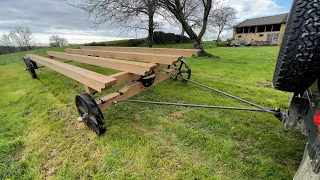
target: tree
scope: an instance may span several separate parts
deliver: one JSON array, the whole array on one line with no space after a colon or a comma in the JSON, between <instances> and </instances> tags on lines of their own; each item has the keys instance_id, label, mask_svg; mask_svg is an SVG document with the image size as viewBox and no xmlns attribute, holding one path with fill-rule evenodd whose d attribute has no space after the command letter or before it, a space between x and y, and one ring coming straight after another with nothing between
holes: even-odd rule
<instances>
[{"instance_id":1,"label":"tree","mask_svg":"<svg viewBox=\"0 0 320 180\"><path fill-rule=\"evenodd\" d=\"M196 49L200 49L199 53L199 56L203 56L210 55L210 54L205 52L202 45L202 38L206 31L208 23L208 19L212 6L212 0L163 0L159 0L161 4L162 7L170 12L174 15L178 22L180 22L182 26L185 31L194 42L194 46ZM199 31L198 35L196 32L196 28L192 26L192 21L188 20L184 11L183 8L189 1L196 3L198 2L200 4L196 7L198 13L202 14L201 18L201 22L198 22Z\"/></svg>"},{"instance_id":2,"label":"tree","mask_svg":"<svg viewBox=\"0 0 320 180\"><path fill-rule=\"evenodd\" d=\"M201 6L201 1L187 0L185 0L185 1L182 6L183 16L184 14L183 18L187 21L190 22L191 27L194 28L198 28L202 26L200 25L202 20L201 9L198 7ZM182 40L185 33L185 31L182 25L172 13L165 10L161 12L162 17L164 17L170 24L174 26L181 27L181 40Z\"/></svg>"},{"instance_id":3,"label":"tree","mask_svg":"<svg viewBox=\"0 0 320 180\"><path fill-rule=\"evenodd\" d=\"M159 4L158 0L82 0L80 4L75 5L73 4L69 4L75 7L79 8L87 12L94 20L94 25L97 26L101 24L101 23L112 22L109 24L127 28L130 28L131 30L140 29L144 29L148 31L148 43L149 47L153 47L153 33L157 25L155 18L156 12L159 8ZM147 27L143 26L147 22Z\"/></svg>"},{"instance_id":4,"label":"tree","mask_svg":"<svg viewBox=\"0 0 320 180\"><path fill-rule=\"evenodd\" d=\"M11 39L12 39L16 46L17 45L20 49L21 50L30 50L34 49L35 45L35 42L33 37L32 36L32 32L29 27L18 26L11 30L9 35Z\"/></svg>"},{"instance_id":5,"label":"tree","mask_svg":"<svg viewBox=\"0 0 320 180\"><path fill-rule=\"evenodd\" d=\"M14 44L12 40L9 35L8 35L4 33L0 40L0 42L8 48L9 52L10 53L14 53L15 51Z\"/></svg>"},{"instance_id":6,"label":"tree","mask_svg":"<svg viewBox=\"0 0 320 180\"><path fill-rule=\"evenodd\" d=\"M58 47L67 46L68 44L68 42L66 38L57 36L58 35L54 35L50 37L49 40L49 45L53 47Z\"/></svg>"},{"instance_id":7,"label":"tree","mask_svg":"<svg viewBox=\"0 0 320 180\"><path fill-rule=\"evenodd\" d=\"M228 5L224 5L224 6L219 7L213 11L212 12L210 15L209 20L209 24L212 26L217 28L218 30L217 41L221 40L220 39L220 36L224 29L229 26L232 26L236 19L236 10Z\"/></svg>"}]
</instances>

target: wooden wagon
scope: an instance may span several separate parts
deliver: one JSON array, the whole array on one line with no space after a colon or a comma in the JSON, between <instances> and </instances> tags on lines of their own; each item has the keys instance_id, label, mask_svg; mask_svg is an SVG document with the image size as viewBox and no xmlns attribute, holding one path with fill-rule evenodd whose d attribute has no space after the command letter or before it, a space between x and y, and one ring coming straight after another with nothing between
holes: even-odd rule
<instances>
[{"instance_id":1,"label":"wooden wagon","mask_svg":"<svg viewBox=\"0 0 320 180\"><path fill-rule=\"evenodd\" d=\"M176 80L178 75L190 80L191 74L191 68L182 57L190 57L198 52L198 50L186 49L145 48L126 47L88 46L84 46L79 49L65 49L65 53L61 52L47 51L47 56L40 56L31 54L27 54L24 58L27 69L33 78L37 78L36 69L47 67L65 75L83 84L86 92L77 95L75 99L77 108L80 116L78 120L85 123L91 129L99 135L103 134L106 130L104 123L104 118L101 111L106 109L113 105L113 102L126 99L140 92L146 88L170 78ZM71 61L104 67L121 71L122 72L107 76L68 64L66 64ZM118 91L96 100L92 98L93 93L101 92L117 84L121 84L126 83L124 87ZM56 58L68 60L64 62L53 59ZM39 63L43 66L38 66Z\"/></svg>"}]
</instances>

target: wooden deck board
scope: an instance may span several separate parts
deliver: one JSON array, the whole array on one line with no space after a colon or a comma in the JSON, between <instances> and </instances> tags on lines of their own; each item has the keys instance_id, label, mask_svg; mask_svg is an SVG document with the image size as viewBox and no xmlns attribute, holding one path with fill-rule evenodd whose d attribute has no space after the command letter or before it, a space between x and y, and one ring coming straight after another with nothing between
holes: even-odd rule
<instances>
[{"instance_id":1,"label":"wooden deck board","mask_svg":"<svg viewBox=\"0 0 320 180\"><path fill-rule=\"evenodd\" d=\"M145 75L153 69L157 67L157 64L151 63L146 63L118 60L107 58L93 57L81 55L64 53L58 52L48 51L47 54L54 57L66 59L88 64L104 67L108 68L132 73L141 75Z\"/></svg>"},{"instance_id":2,"label":"wooden deck board","mask_svg":"<svg viewBox=\"0 0 320 180\"><path fill-rule=\"evenodd\" d=\"M121 52L125 52L144 53L155 54L174 55L187 57L191 57L199 52L199 50L193 49L182 49L164 48L148 48L130 47L122 47L104 46L82 46L81 49L86 50L108 51Z\"/></svg>"},{"instance_id":3,"label":"wooden deck board","mask_svg":"<svg viewBox=\"0 0 320 180\"><path fill-rule=\"evenodd\" d=\"M182 56L173 55L157 54L140 53L130 52L122 52L102 50L97 50L77 49L68 49L70 48L64 50L68 53L83 55L87 55L103 57L113 58L129 60L134 60L138 61L156 63L161 64L172 65L173 63L182 59Z\"/></svg>"},{"instance_id":4,"label":"wooden deck board","mask_svg":"<svg viewBox=\"0 0 320 180\"><path fill-rule=\"evenodd\" d=\"M100 92L108 86L111 86L117 83L116 79L112 77L99 74L88 70L64 63L44 57L36 55L28 54L27 55L31 60L50 68L75 80L95 90Z\"/></svg>"}]
</instances>

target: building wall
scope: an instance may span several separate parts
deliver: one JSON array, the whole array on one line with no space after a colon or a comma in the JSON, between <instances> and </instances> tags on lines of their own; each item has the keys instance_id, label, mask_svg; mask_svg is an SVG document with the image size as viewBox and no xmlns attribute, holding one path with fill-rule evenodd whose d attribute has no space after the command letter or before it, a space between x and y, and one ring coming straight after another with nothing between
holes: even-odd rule
<instances>
[{"instance_id":1,"label":"building wall","mask_svg":"<svg viewBox=\"0 0 320 180\"><path fill-rule=\"evenodd\" d=\"M276 44L280 46L282 43L285 31L286 27L286 24L283 24L282 23L280 32L279 37L278 44Z\"/></svg>"},{"instance_id":2,"label":"building wall","mask_svg":"<svg viewBox=\"0 0 320 180\"><path fill-rule=\"evenodd\" d=\"M268 35L269 34L274 34L278 33L279 35L277 45L281 45L283 38L286 26L286 24L282 24L281 27L280 31L266 32L248 33L236 33L236 31L234 28L233 33L233 39L249 44L252 40L257 41L267 41ZM264 36L259 36L262 35ZM240 36L242 37L239 37Z\"/></svg>"}]
</instances>

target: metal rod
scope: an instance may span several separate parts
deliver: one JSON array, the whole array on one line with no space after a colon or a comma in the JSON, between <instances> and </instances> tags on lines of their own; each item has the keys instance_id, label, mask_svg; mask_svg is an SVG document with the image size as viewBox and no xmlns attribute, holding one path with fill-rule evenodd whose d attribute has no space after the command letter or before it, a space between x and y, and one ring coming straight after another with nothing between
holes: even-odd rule
<instances>
[{"instance_id":1,"label":"metal rod","mask_svg":"<svg viewBox=\"0 0 320 180\"><path fill-rule=\"evenodd\" d=\"M273 114L277 114L279 113L275 111L265 110L267 109L262 109L244 108L233 107L215 106L206 105L188 104L180 103L162 102L147 101L137 100L116 100L112 102L114 103L112 104L116 104L122 102L139 103L155 104L158 105L172 105L176 106L193 107L203 108L218 109L235 110L246 111L263 112L267 112Z\"/></svg>"},{"instance_id":2,"label":"metal rod","mask_svg":"<svg viewBox=\"0 0 320 180\"><path fill-rule=\"evenodd\" d=\"M172 74L174 75L181 78L186 81L190 82L197 85L211 90L224 95L242 102L258 108L264 110L271 110L256 104L240 98L229 94L219 90L213 88L199 83L183 77L178 75L174 73Z\"/></svg>"}]
</instances>

